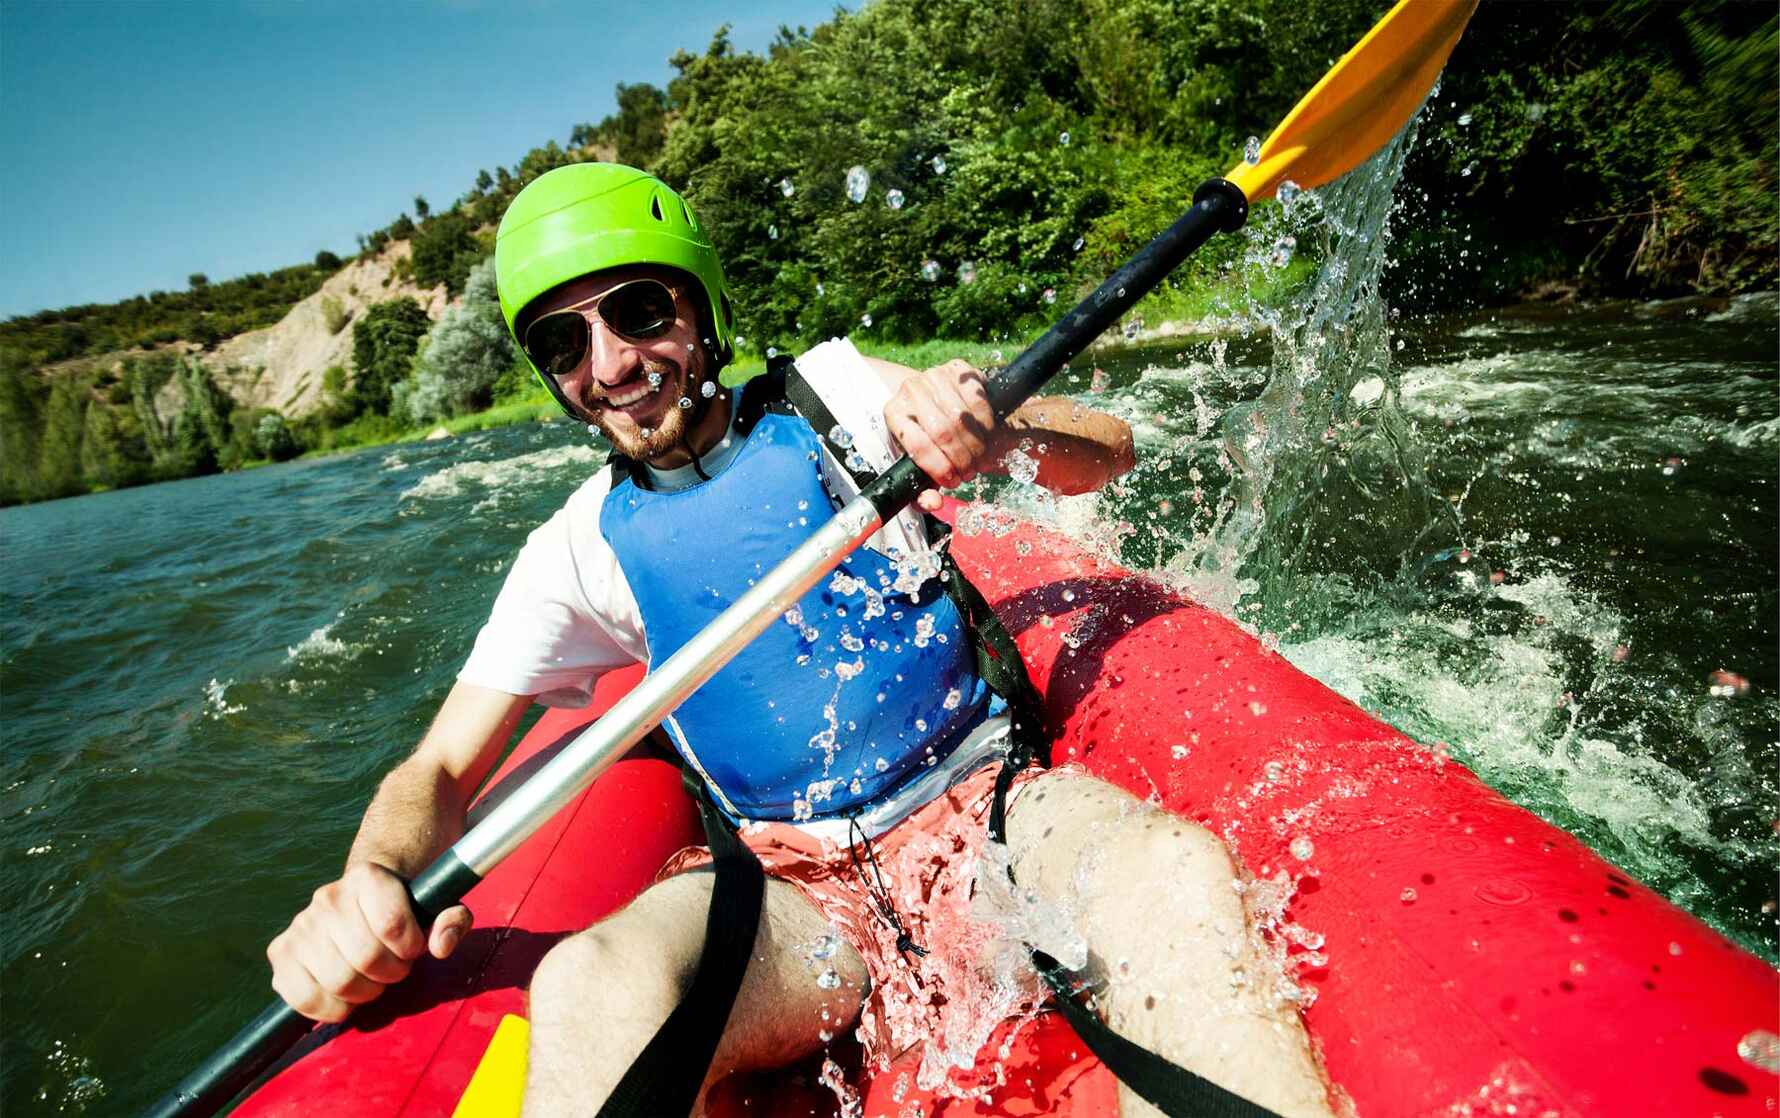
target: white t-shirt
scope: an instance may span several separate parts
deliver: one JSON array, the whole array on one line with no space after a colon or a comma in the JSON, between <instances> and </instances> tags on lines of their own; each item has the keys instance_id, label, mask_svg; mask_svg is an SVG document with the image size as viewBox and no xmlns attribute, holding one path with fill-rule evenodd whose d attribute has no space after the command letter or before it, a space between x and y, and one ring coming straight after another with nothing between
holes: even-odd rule
<instances>
[{"instance_id":1,"label":"white t-shirt","mask_svg":"<svg viewBox=\"0 0 1780 1118\"><path fill-rule=\"evenodd\" d=\"M603 468L572 494L563 507L532 533L520 551L458 680L517 695L534 695L546 705L576 708L589 702L595 681L608 670L650 659L639 609L614 553L599 528L599 514L611 484L611 471ZM796 367L853 438L853 447L873 470L881 471L894 462L882 415L891 389L847 339L832 339L800 356ZM913 555L929 546L918 515L907 510L866 544L884 553L893 546ZM838 503L856 496L856 485L824 448L824 479ZM698 483L697 473L689 466L650 473L657 488L671 490ZM701 463L708 472L726 466L741 446L734 434Z\"/></svg>"}]
</instances>

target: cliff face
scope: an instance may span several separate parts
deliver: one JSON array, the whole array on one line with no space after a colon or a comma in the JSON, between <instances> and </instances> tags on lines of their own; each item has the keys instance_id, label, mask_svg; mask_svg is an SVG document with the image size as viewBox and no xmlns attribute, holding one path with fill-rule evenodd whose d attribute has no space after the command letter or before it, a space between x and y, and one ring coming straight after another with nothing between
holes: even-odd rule
<instances>
[{"instance_id":1,"label":"cliff face","mask_svg":"<svg viewBox=\"0 0 1780 1118\"><path fill-rule=\"evenodd\" d=\"M323 372L332 365L351 368L352 326L371 305L405 296L413 297L436 321L449 303L445 287L421 288L395 275L397 261L408 258L410 245L396 241L374 258L353 261L323 283L319 291L299 303L276 325L228 338L209 353L194 354L213 374L219 386L243 406L275 408L291 419L315 410L321 403ZM336 300L345 317L337 331L330 331L324 306ZM177 406L177 379L168 386L175 396L163 402Z\"/></svg>"}]
</instances>

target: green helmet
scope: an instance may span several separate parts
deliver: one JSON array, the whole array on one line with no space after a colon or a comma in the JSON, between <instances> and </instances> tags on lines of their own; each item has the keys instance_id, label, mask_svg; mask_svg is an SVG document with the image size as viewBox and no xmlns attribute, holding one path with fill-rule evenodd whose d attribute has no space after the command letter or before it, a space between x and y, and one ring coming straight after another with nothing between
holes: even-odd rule
<instances>
[{"instance_id":1,"label":"green helmet","mask_svg":"<svg viewBox=\"0 0 1780 1118\"><path fill-rule=\"evenodd\" d=\"M683 198L659 179L627 165L585 162L551 170L524 187L508 207L497 232L495 259L499 301L510 333L521 309L549 290L584 275L626 265L651 264L677 268L698 280L705 298L707 346L712 363L709 376L733 357L733 314L716 250Z\"/></svg>"}]
</instances>

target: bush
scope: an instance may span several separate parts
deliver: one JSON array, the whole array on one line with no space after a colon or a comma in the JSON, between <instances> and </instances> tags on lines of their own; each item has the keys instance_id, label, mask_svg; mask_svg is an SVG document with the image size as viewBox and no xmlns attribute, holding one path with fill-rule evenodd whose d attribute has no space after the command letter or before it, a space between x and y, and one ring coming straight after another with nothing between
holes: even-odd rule
<instances>
[{"instance_id":1,"label":"bush","mask_svg":"<svg viewBox=\"0 0 1780 1118\"><path fill-rule=\"evenodd\" d=\"M332 295L327 295L322 298L320 307L324 325L330 335L338 334L350 319L350 315L339 298Z\"/></svg>"},{"instance_id":2,"label":"bush","mask_svg":"<svg viewBox=\"0 0 1780 1118\"><path fill-rule=\"evenodd\" d=\"M449 308L433 328L416 359L413 386L405 398L409 413L418 421L488 406L493 400L496 383L511 369L517 355L500 310L492 258L485 259L469 273L462 303Z\"/></svg>"},{"instance_id":3,"label":"bush","mask_svg":"<svg viewBox=\"0 0 1780 1118\"><path fill-rule=\"evenodd\" d=\"M259 452L263 457L276 461L284 461L295 456L300 451L297 442L283 416L275 411L268 411L260 415L254 427L254 441Z\"/></svg>"}]
</instances>

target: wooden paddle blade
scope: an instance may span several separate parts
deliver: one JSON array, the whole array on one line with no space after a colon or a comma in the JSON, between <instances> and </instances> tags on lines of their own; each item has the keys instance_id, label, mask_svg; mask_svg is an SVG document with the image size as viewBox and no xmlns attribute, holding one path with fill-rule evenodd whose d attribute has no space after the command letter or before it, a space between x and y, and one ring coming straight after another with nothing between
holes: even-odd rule
<instances>
[{"instance_id":1,"label":"wooden paddle blade","mask_svg":"<svg viewBox=\"0 0 1780 1118\"><path fill-rule=\"evenodd\" d=\"M1265 141L1256 162L1242 161L1226 175L1254 203L1272 196L1281 182L1289 179L1305 189L1326 184L1360 164L1387 143L1421 106L1479 0L1401 0L1317 83Z\"/></svg>"}]
</instances>

